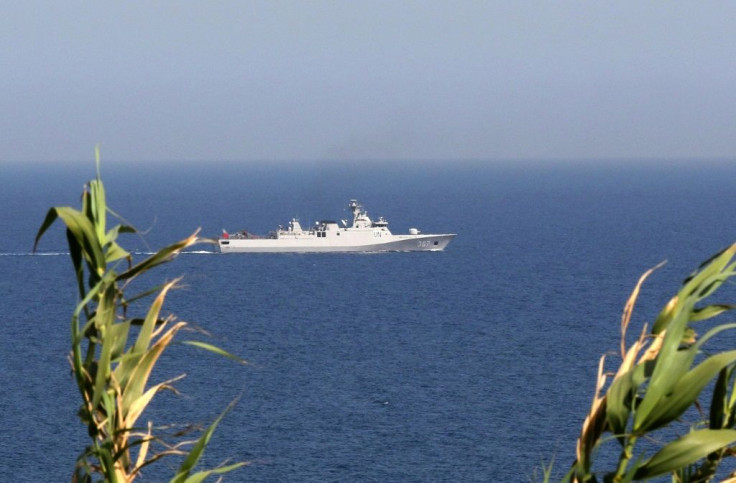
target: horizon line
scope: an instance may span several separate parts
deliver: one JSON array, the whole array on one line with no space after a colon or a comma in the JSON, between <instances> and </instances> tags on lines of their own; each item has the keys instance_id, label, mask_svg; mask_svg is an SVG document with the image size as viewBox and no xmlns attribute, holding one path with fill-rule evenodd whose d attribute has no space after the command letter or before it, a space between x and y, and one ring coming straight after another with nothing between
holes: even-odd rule
<instances>
[{"instance_id":1,"label":"horizon line","mask_svg":"<svg viewBox=\"0 0 736 483\"><path fill-rule=\"evenodd\" d=\"M377 163L413 164L417 163L440 164L475 164L479 163L498 164L521 163L599 163L603 164L618 163L658 163L711 162L736 162L736 155L728 156L679 156L675 157L655 156L565 157L514 157L462 158L363 158L316 158L312 159L302 158L291 159L287 158L233 158L187 159L161 158L157 159L127 159L104 156L104 151L101 162L129 164L133 165L154 163L159 164L203 164L207 163L220 164L230 163L235 164L325 164L348 163L368 164ZM0 159L0 164L26 165L73 164L81 164L94 160L93 152L88 159L48 159L28 160Z\"/></svg>"}]
</instances>

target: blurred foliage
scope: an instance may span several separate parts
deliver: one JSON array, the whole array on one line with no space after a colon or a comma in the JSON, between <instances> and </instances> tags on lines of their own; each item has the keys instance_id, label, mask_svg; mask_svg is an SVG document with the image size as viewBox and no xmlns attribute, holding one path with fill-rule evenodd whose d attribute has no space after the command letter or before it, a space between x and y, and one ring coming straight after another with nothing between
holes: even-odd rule
<instances>
[{"instance_id":1,"label":"blurred foliage","mask_svg":"<svg viewBox=\"0 0 736 483\"><path fill-rule=\"evenodd\" d=\"M157 360L187 323L176 319L173 315L161 316L166 294L178 285L179 279L130 295L131 282L156 267L172 260L183 250L197 243L208 241L197 236L197 232L185 239L165 247L134 265L132 255L118 244L118 235L137 231L124 223L107 229L107 213L115 214L106 206L105 190L99 174L99 149L96 149L97 177L86 185L82 195L82 210L64 206L50 209L35 238L34 251L46 230L59 218L64 223L80 299L71 319L71 344L70 363L82 401L78 414L87 429L91 442L78 457L72 481L89 482L101 477L110 482L129 482L135 479L146 466L168 455L179 455L184 459L171 482L194 482L230 471L247 463L241 462L195 472L195 468L213 432L227 411L221 413L196 441L182 441L179 434L175 442L168 441L174 436L165 437L153 433L153 423L141 425L138 420L159 390L173 389L172 383L184 376L153 384L148 383ZM232 358L237 358L214 346L198 341L187 341L192 345ZM137 316L133 315L142 300L154 296L153 302Z\"/></svg>"},{"instance_id":2,"label":"blurred foliage","mask_svg":"<svg viewBox=\"0 0 736 483\"><path fill-rule=\"evenodd\" d=\"M621 327L621 363L615 372L605 371L606 355L600 359L595 395L577 442L576 460L563 481L580 482L624 482L642 480L668 475L674 482L704 482L713 480L721 464L734 454L733 445L736 440L736 399L734 368L736 349L712 353L704 345L716 337L727 347L731 345L722 332L736 328L734 323L715 324L715 318L733 309L733 305L717 304L705 302L734 275L736 243L707 260L690 276L685 279L680 290L664 307L649 330L645 324L634 344L626 348L626 335L641 285L657 266L641 276L624 309ZM600 475L595 464L612 445L618 446L617 464ZM700 400L708 390L705 398L709 399L709 408L706 412ZM684 414L694 414L696 421L685 422ZM727 477L729 481L736 481L735 472ZM721 477L729 470L720 469Z\"/></svg>"}]
</instances>

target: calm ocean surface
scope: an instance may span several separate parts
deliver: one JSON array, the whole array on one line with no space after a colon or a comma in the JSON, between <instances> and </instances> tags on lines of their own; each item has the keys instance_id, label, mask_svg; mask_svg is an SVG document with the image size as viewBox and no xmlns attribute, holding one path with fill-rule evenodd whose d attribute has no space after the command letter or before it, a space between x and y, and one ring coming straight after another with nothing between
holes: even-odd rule
<instances>
[{"instance_id":1,"label":"calm ocean surface","mask_svg":"<svg viewBox=\"0 0 736 483\"><path fill-rule=\"evenodd\" d=\"M591 400L599 355L617 349L621 309L641 272L663 260L670 261L645 284L635 315L637 326L653 317L697 264L736 239L736 164L721 162L658 162L587 166L583 163L417 163L208 165L102 165L110 206L148 234L123 238L123 245L146 252L182 238L200 226L206 236L217 236L223 228L264 233L298 215L304 224L323 218L344 219L347 200L357 197L372 216L385 216L395 234L416 227L425 232L459 233L445 252L359 255L218 255L204 245L148 277L150 285L184 274L186 288L170 294L166 308L212 333L212 342L252 362L246 366L178 345L161 361L155 381L186 372L178 387L183 395L163 394L148 414L157 423L208 422L235 398L241 397L213 437L205 462L212 467L226 459L254 461L253 465L229 475L227 481L526 481L540 478L533 471L553 459L558 478L574 459L575 439ZM61 225L53 227L41 243L39 255L29 255L37 229L50 205L77 205L83 184L94 175L94 162L71 166L0 166L0 389L0 481L69 481L78 452L86 445L86 431L76 418L77 394L67 364L69 320L77 298ZM143 481L159 481L172 470L167 463L146 473Z\"/></svg>"}]
</instances>

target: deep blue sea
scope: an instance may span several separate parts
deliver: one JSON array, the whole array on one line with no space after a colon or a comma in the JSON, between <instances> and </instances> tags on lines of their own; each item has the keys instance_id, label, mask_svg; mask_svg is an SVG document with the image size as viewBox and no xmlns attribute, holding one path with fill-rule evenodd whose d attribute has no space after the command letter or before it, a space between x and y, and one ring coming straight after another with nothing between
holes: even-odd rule
<instances>
[{"instance_id":1,"label":"deep blue sea","mask_svg":"<svg viewBox=\"0 0 736 483\"><path fill-rule=\"evenodd\" d=\"M153 381L187 373L177 386L182 395L163 393L147 414L156 424L211 421L230 401L240 398L211 440L205 464L247 460L254 464L227 476L227 481L360 481L391 482L540 480L542 464L554 460L554 476L562 476L574 458L576 437L590 404L600 354L618 349L621 310L640 274L664 259L669 262L646 282L634 316L635 332L655 315L697 264L736 239L736 163L709 161L660 162L387 163L101 164L111 208L147 234L122 238L124 247L147 253L202 228L202 235L216 237L223 228L264 234L297 215L305 224L322 218L344 219L347 201L357 197L372 216L386 216L394 234L409 230L459 234L444 252L367 254L216 254L205 244L146 277L151 286L183 274L185 288L171 293L164 308L212 333L212 338L186 333L179 337L205 339L249 360L246 366L180 344L164 354ZM78 205L83 184L95 175L94 162L70 164L0 165L0 415L0 481L69 481L77 455L86 444L86 431L76 418L78 395L67 364L70 317L76 303L76 291L62 225L54 225L40 243L38 255L30 255L34 237L50 205ZM173 472L174 461L146 471L141 481L159 481Z\"/></svg>"}]
</instances>

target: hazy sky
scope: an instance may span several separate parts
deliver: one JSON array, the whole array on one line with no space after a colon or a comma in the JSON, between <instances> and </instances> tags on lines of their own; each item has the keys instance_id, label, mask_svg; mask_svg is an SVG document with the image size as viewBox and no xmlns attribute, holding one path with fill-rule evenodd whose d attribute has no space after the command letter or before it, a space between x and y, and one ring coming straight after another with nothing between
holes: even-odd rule
<instances>
[{"instance_id":1,"label":"hazy sky","mask_svg":"<svg viewBox=\"0 0 736 483\"><path fill-rule=\"evenodd\" d=\"M736 2L616 1L133 1L121 2L0 0L0 162L19 161L92 160L94 144L100 142L107 160L225 160L615 158L736 157Z\"/></svg>"}]
</instances>

